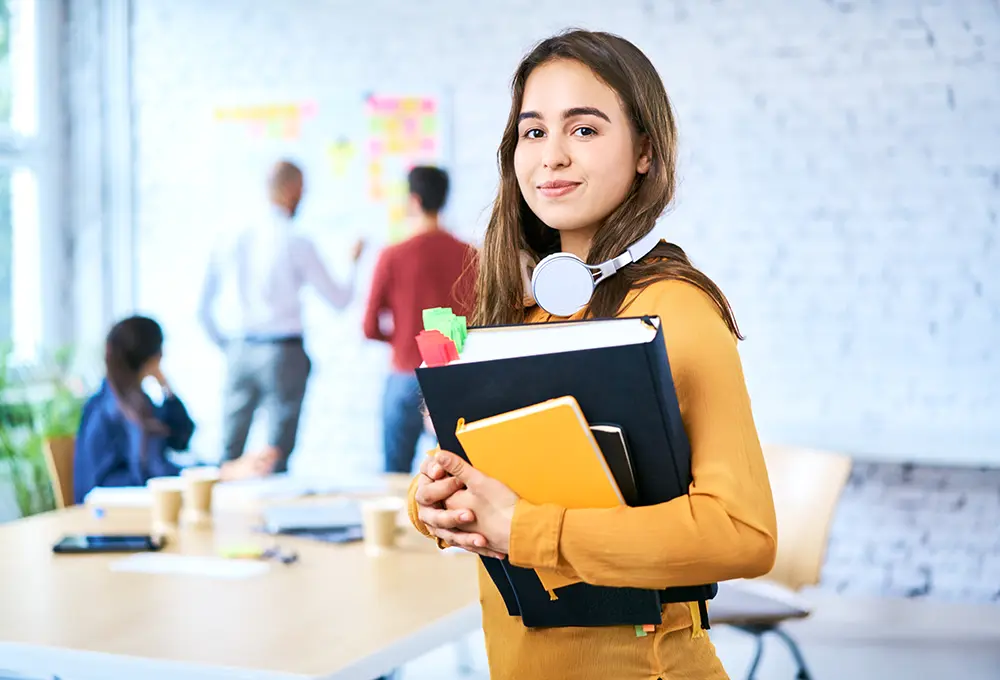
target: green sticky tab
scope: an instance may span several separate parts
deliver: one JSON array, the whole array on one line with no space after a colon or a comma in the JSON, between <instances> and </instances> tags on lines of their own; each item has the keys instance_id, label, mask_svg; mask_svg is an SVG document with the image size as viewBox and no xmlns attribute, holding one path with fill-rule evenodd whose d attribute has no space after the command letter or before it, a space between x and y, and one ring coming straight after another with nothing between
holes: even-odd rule
<instances>
[{"instance_id":1,"label":"green sticky tab","mask_svg":"<svg viewBox=\"0 0 1000 680\"><path fill-rule=\"evenodd\" d=\"M456 316L450 308L432 308L423 310L422 315L425 331L436 330L453 341L457 351L461 352L468 333L466 318L462 316Z\"/></svg>"},{"instance_id":2,"label":"green sticky tab","mask_svg":"<svg viewBox=\"0 0 1000 680\"><path fill-rule=\"evenodd\" d=\"M463 316L452 316L452 332L449 337L455 342L456 348L460 353L464 347L464 343L467 337L468 331L467 332L466 318Z\"/></svg>"},{"instance_id":3,"label":"green sticky tab","mask_svg":"<svg viewBox=\"0 0 1000 680\"><path fill-rule=\"evenodd\" d=\"M636 637L643 637L647 636L647 632L644 629L642 625L636 625L635 627L635 631Z\"/></svg>"},{"instance_id":4,"label":"green sticky tab","mask_svg":"<svg viewBox=\"0 0 1000 680\"><path fill-rule=\"evenodd\" d=\"M449 319L454 316L451 308L429 308L423 310L422 315L424 326L424 330L443 330L439 327L444 324L446 328L450 323Z\"/></svg>"}]
</instances>

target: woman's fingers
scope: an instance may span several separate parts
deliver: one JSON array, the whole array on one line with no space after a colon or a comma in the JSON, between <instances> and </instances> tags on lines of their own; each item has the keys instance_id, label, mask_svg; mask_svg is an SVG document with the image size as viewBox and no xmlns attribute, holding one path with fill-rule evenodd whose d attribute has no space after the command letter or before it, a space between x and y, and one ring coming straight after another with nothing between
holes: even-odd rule
<instances>
[{"instance_id":1,"label":"woman's fingers","mask_svg":"<svg viewBox=\"0 0 1000 680\"><path fill-rule=\"evenodd\" d=\"M458 490L442 502L443 508L449 510L466 509L470 509L476 500L475 496L470 492L464 488Z\"/></svg>"},{"instance_id":2,"label":"woman's fingers","mask_svg":"<svg viewBox=\"0 0 1000 680\"><path fill-rule=\"evenodd\" d=\"M443 470L439 464L435 462L433 455L428 455L422 461L419 469L420 473L432 480L439 480L443 475Z\"/></svg>"},{"instance_id":3,"label":"woman's fingers","mask_svg":"<svg viewBox=\"0 0 1000 680\"><path fill-rule=\"evenodd\" d=\"M440 452L440 449L435 449L427 454L421 463L419 471L432 480L440 480L448 474L435 459L436 454Z\"/></svg>"},{"instance_id":4,"label":"woman's fingers","mask_svg":"<svg viewBox=\"0 0 1000 680\"><path fill-rule=\"evenodd\" d=\"M471 510L463 509L448 510L425 506L421 506L418 510L418 517L432 532L437 529L451 530L471 523L475 521L475 515Z\"/></svg>"},{"instance_id":5,"label":"woman's fingers","mask_svg":"<svg viewBox=\"0 0 1000 680\"><path fill-rule=\"evenodd\" d=\"M420 473L428 478L432 480L441 479L444 475L444 471L438 463L434 460L434 456L426 456L420 464Z\"/></svg>"},{"instance_id":6,"label":"woman's fingers","mask_svg":"<svg viewBox=\"0 0 1000 680\"><path fill-rule=\"evenodd\" d=\"M434 535L441 539L450 546L458 547L477 554L502 560L505 556L488 548L486 538L479 534L443 529L437 529L433 531Z\"/></svg>"},{"instance_id":7,"label":"woman's fingers","mask_svg":"<svg viewBox=\"0 0 1000 680\"><path fill-rule=\"evenodd\" d=\"M417 487L414 497L418 505L425 506L433 506L441 503L458 491L463 488L461 482L454 478L448 476L443 479L435 481L427 481L421 480Z\"/></svg>"}]
</instances>

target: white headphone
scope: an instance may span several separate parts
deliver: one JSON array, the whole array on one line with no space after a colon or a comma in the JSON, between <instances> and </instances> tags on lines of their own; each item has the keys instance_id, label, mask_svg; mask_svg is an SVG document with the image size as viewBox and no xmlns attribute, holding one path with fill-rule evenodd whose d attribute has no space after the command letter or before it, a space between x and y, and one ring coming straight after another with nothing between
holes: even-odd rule
<instances>
[{"instance_id":1,"label":"white headphone","mask_svg":"<svg viewBox=\"0 0 1000 680\"><path fill-rule=\"evenodd\" d=\"M566 317L570 316L588 304L597 285L629 264L636 262L653 250L661 238L655 229L628 248L625 253L598 265L588 265L573 253L561 252L547 256L538 263L531 276L531 291L535 301L540 307L553 316Z\"/></svg>"}]
</instances>

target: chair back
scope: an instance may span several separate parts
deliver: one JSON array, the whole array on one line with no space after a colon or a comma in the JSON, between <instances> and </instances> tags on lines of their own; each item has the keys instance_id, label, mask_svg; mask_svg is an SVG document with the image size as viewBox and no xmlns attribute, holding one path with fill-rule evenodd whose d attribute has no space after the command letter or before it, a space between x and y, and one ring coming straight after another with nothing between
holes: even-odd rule
<instances>
[{"instance_id":1,"label":"chair back","mask_svg":"<svg viewBox=\"0 0 1000 680\"><path fill-rule=\"evenodd\" d=\"M74 506L74 475L75 437L59 437L45 440L43 447L49 474L52 483L53 495L57 508L64 508Z\"/></svg>"},{"instance_id":2,"label":"chair back","mask_svg":"<svg viewBox=\"0 0 1000 680\"><path fill-rule=\"evenodd\" d=\"M764 454L774 500L778 530L777 553L774 568L764 578L796 591L804 587L818 584L825 557L830 529L838 502L850 474L852 462L847 455L804 448L781 446L764 446Z\"/></svg>"}]
</instances>

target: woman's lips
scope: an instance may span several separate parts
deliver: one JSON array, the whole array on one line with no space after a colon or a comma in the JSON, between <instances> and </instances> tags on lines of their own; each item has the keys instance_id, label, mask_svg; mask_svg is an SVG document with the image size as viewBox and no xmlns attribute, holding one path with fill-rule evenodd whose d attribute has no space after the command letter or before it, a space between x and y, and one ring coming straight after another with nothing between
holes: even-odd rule
<instances>
[{"instance_id":1,"label":"woman's lips","mask_svg":"<svg viewBox=\"0 0 1000 680\"><path fill-rule=\"evenodd\" d=\"M551 181L541 184L537 187L539 192L544 196L550 198L556 198L564 196L575 190L581 183L576 182L561 180Z\"/></svg>"}]
</instances>

